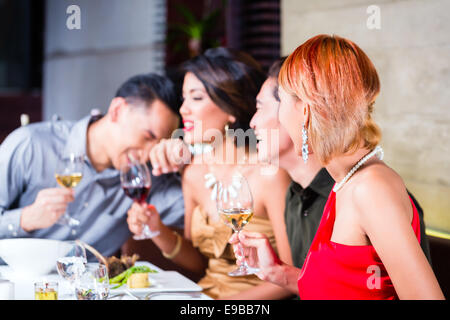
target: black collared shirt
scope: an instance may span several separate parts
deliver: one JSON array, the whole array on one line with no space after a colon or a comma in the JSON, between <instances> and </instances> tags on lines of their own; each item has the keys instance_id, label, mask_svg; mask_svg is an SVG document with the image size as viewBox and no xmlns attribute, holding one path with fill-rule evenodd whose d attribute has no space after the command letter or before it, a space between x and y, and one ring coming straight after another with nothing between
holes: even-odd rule
<instances>
[{"instance_id":1,"label":"black collared shirt","mask_svg":"<svg viewBox=\"0 0 450 320\"><path fill-rule=\"evenodd\" d=\"M324 208L330 193L335 182L324 167L322 168L315 177L308 187L304 188L296 182L292 182L287 192L286 199L285 219L288 238L291 248L293 262L296 267L302 267L321 220ZM418 211L420 220L421 246L426 256L431 263L428 240L425 233L425 227L422 209L414 197L408 192Z\"/></svg>"}]
</instances>

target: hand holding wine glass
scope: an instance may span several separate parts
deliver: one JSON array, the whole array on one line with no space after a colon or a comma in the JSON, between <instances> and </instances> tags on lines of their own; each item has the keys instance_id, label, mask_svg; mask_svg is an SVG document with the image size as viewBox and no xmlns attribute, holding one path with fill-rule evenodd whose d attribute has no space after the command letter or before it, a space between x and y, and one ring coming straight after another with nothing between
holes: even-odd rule
<instances>
[{"instance_id":1,"label":"hand holding wine glass","mask_svg":"<svg viewBox=\"0 0 450 320\"><path fill-rule=\"evenodd\" d=\"M218 212L222 221L227 225L233 229L238 238L240 232L251 219L253 215L253 200L249 185L244 177L240 173L236 173L218 183L216 202ZM237 276L250 275L258 272L258 268L253 268L248 265L244 259L237 269L229 273L230 276ZM240 244L238 244L240 248L240 256L244 258L244 253Z\"/></svg>"},{"instance_id":2,"label":"hand holding wine glass","mask_svg":"<svg viewBox=\"0 0 450 320\"><path fill-rule=\"evenodd\" d=\"M47 189L43 189L39 191L33 204L30 205L23 208L20 224L23 229L28 232L39 229L47 228L53 226L66 211L68 204L74 200L73 190L68 188L49 188Z\"/></svg>"},{"instance_id":3,"label":"hand holding wine glass","mask_svg":"<svg viewBox=\"0 0 450 320\"><path fill-rule=\"evenodd\" d=\"M237 264L239 265L247 262L249 266L260 269L256 275L263 280L271 280L266 275L271 273L271 269L282 264L281 260L278 258L277 254L266 235L258 232L251 232L245 231L238 234L236 233L229 239L229 243L233 246L233 250L237 257ZM246 259L238 254L242 250L246 258Z\"/></svg>"},{"instance_id":4,"label":"hand holding wine glass","mask_svg":"<svg viewBox=\"0 0 450 320\"><path fill-rule=\"evenodd\" d=\"M139 152L136 150L130 150L122 161L121 169L120 171L121 185L126 195L134 200L134 202L140 204L141 206L146 205L146 200L151 188L151 178L149 170L146 164L141 162L141 158ZM132 237L136 240L148 239L159 235L159 231L151 231L147 224L144 224L142 234Z\"/></svg>"},{"instance_id":5,"label":"hand holding wine glass","mask_svg":"<svg viewBox=\"0 0 450 320\"><path fill-rule=\"evenodd\" d=\"M130 208L127 213L127 221L129 229L132 233L137 234L142 234L144 226L148 226L152 230L159 230L163 224L159 215L159 213L154 206L150 204L146 204L142 205L136 202L134 202Z\"/></svg>"}]
</instances>

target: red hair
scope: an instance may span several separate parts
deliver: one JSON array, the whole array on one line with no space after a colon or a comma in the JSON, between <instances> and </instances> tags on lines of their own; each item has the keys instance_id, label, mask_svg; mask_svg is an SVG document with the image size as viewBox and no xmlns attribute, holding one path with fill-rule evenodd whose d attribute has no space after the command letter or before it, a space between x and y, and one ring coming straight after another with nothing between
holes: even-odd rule
<instances>
[{"instance_id":1,"label":"red hair","mask_svg":"<svg viewBox=\"0 0 450 320\"><path fill-rule=\"evenodd\" d=\"M381 137L381 132L371 117L372 108L380 89L379 78L374 66L365 53L354 43L338 36L318 35L308 40L297 48L285 61L280 71L279 78L279 84L290 94L296 97L309 106L310 116L307 130L312 149L324 166L334 156L354 151L360 147L362 142L367 149L373 149L378 143Z\"/></svg>"}]
</instances>

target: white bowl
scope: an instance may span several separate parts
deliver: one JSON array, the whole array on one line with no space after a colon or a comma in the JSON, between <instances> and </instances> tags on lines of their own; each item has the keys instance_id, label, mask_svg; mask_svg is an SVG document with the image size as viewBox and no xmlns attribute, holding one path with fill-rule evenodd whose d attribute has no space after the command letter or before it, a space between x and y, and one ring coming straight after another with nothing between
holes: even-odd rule
<instances>
[{"instance_id":1,"label":"white bowl","mask_svg":"<svg viewBox=\"0 0 450 320\"><path fill-rule=\"evenodd\" d=\"M21 238L17 238L15 239L6 239L0 240L0 256L9 266L14 274L26 276L40 276L48 274L55 270L56 264L56 260L70 250L70 244L64 241L45 239Z\"/></svg>"}]
</instances>

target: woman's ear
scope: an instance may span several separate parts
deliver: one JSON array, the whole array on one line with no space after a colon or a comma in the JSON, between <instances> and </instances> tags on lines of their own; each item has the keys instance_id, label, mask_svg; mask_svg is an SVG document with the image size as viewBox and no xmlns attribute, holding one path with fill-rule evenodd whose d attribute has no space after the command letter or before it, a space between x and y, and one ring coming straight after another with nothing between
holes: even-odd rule
<instances>
[{"instance_id":1,"label":"woman's ear","mask_svg":"<svg viewBox=\"0 0 450 320\"><path fill-rule=\"evenodd\" d=\"M228 123L231 124L235 123L236 122L236 118L234 116L230 115L228 117Z\"/></svg>"},{"instance_id":2,"label":"woman's ear","mask_svg":"<svg viewBox=\"0 0 450 320\"><path fill-rule=\"evenodd\" d=\"M309 126L309 122L310 108L308 104L304 104L303 107L303 114L305 127L308 128Z\"/></svg>"}]
</instances>

